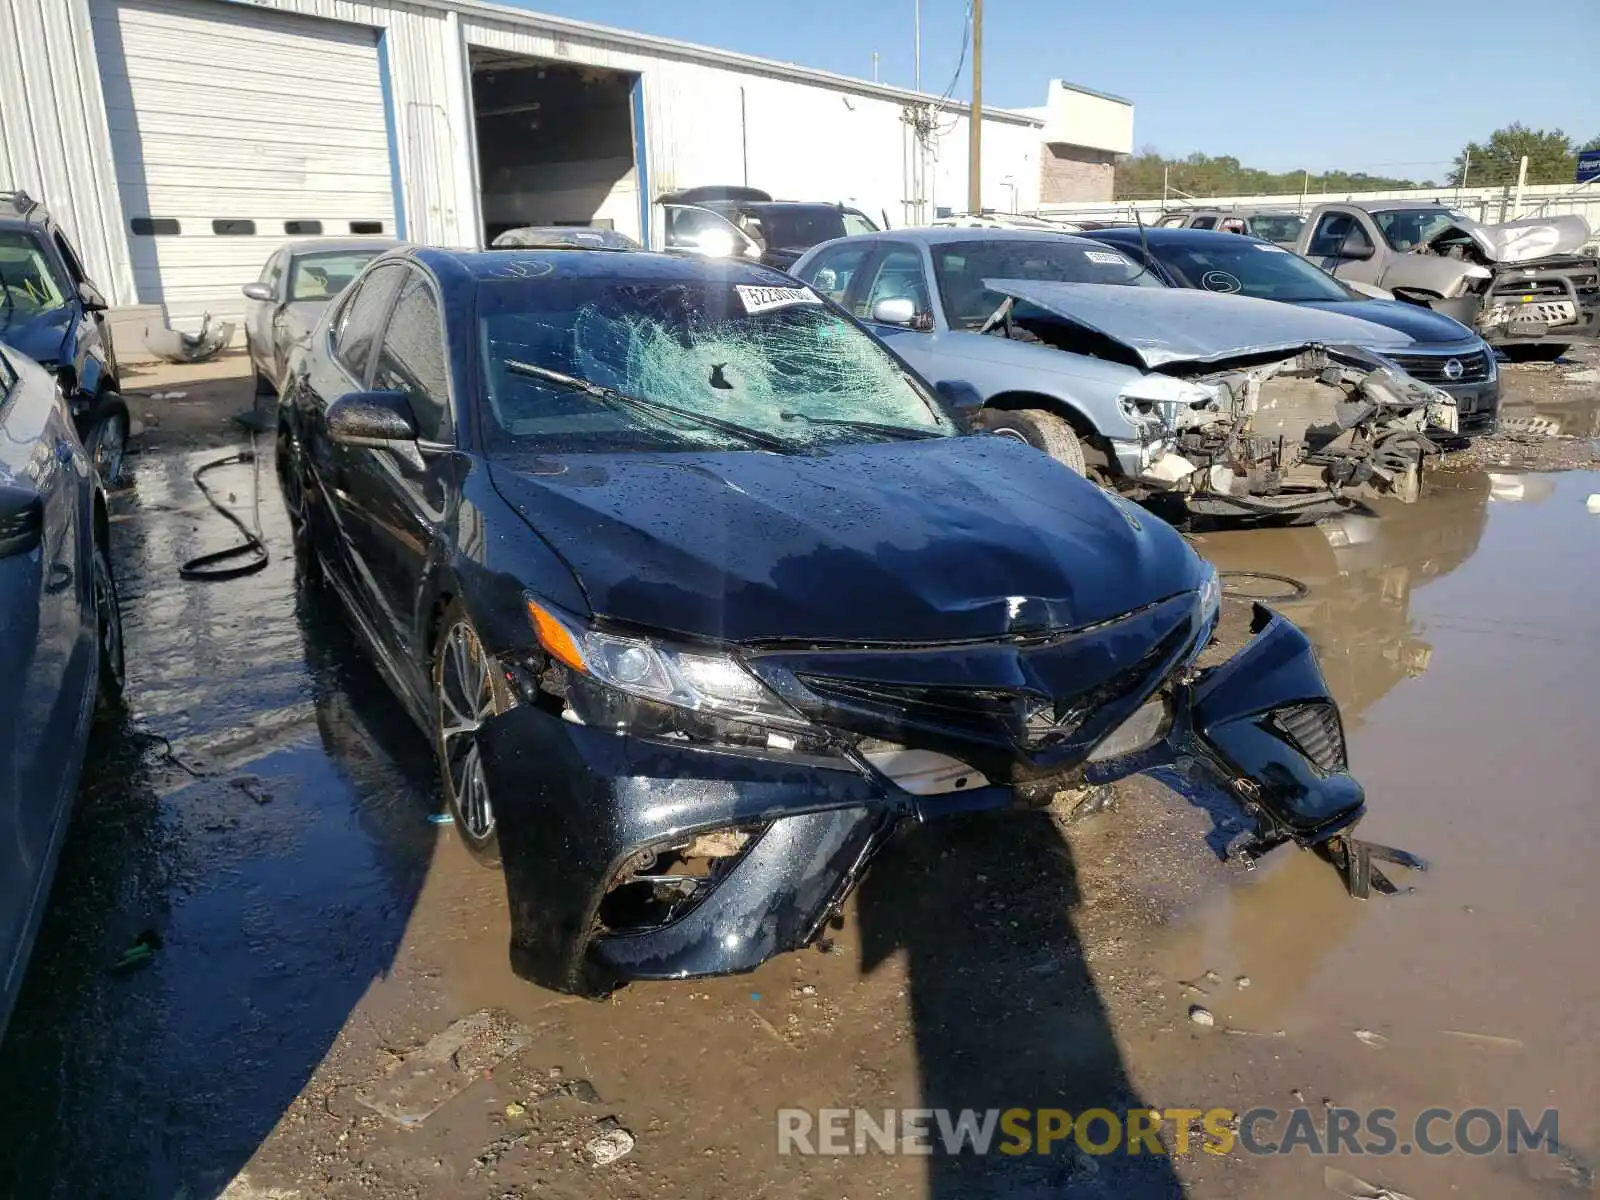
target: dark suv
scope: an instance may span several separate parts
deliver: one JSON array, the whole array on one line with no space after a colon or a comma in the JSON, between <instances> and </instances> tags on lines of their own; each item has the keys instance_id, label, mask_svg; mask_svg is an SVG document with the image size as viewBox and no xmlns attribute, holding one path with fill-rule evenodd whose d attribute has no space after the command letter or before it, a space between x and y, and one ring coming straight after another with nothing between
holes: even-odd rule
<instances>
[{"instance_id":1,"label":"dark suv","mask_svg":"<svg viewBox=\"0 0 1600 1200\"><path fill-rule=\"evenodd\" d=\"M115 486L120 478L129 425L128 408L118 393L116 360L103 296L87 278L79 259L60 227L39 203L21 192L0 192L0 340L57 374L79 437L107 487Z\"/></svg>"},{"instance_id":2,"label":"dark suv","mask_svg":"<svg viewBox=\"0 0 1600 1200\"><path fill-rule=\"evenodd\" d=\"M824 242L856 234L878 232L878 225L859 210L838 203L779 201L760 189L734 186L703 186L661 195L657 201L665 215L665 248L719 257L743 257L786 272L807 249Z\"/></svg>"}]
</instances>

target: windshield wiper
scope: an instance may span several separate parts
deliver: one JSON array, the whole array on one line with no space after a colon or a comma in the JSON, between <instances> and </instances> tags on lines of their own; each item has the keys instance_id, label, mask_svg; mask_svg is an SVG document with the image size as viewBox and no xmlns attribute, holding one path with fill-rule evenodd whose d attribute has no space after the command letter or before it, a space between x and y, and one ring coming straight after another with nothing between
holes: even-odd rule
<instances>
[{"instance_id":1,"label":"windshield wiper","mask_svg":"<svg viewBox=\"0 0 1600 1200\"><path fill-rule=\"evenodd\" d=\"M661 402L639 398L593 382L525 362L507 359L504 363L506 369L515 374L562 386L615 406L655 415L689 421L744 440L751 445L781 453L793 452L794 446L774 435L733 422Z\"/></svg>"},{"instance_id":2,"label":"windshield wiper","mask_svg":"<svg viewBox=\"0 0 1600 1200\"><path fill-rule=\"evenodd\" d=\"M780 418L786 421L802 420L809 424L843 428L888 436L903 440L916 440L945 436L936 430L868 421L814 417L801 412L787 411L779 413Z\"/></svg>"}]
</instances>

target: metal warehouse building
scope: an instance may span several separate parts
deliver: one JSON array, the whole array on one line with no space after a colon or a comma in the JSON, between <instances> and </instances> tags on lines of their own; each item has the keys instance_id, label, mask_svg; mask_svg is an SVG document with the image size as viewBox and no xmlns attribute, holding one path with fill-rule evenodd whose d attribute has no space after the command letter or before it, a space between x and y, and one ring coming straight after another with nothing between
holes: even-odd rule
<instances>
[{"instance_id":1,"label":"metal warehouse building","mask_svg":"<svg viewBox=\"0 0 1600 1200\"><path fill-rule=\"evenodd\" d=\"M716 183L750 184L784 198L843 201L896 225L926 222L938 207L965 208L967 121L966 109L922 94L794 66L467 0L9 0L0 6L0 188L20 188L45 201L76 238L88 271L117 306L148 306L141 315L193 330L205 313L233 317L242 306L239 288L286 238L374 233L445 245L480 246L505 227L532 223L594 223L660 245L652 198L675 188ZM1046 113L984 113L984 202L1000 210L1027 210L1038 204Z\"/></svg>"}]
</instances>

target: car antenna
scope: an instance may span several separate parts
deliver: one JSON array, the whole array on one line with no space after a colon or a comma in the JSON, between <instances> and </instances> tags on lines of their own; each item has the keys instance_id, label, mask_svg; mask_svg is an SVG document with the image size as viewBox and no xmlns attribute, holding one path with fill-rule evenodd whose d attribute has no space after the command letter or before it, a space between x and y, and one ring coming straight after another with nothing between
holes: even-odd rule
<instances>
[{"instance_id":1,"label":"car antenna","mask_svg":"<svg viewBox=\"0 0 1600 1200\"><path fill-rule=\"evenodd\" d=\"M1146 229L1142 220L1142 211L1134 206L1134 214L1140 235L1142 252L1147 266L1151 257Z\"/></svg>"}]
</instances>

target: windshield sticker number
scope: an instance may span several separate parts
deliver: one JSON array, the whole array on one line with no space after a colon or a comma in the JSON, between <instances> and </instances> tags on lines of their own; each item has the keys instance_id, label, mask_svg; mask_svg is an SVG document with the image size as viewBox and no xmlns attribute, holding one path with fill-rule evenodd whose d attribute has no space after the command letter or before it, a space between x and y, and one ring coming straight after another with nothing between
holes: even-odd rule
<instances>
[{"instance_id":1,"label":"windshield sticker number","mask_svg":"<svg viewBox=\"0 0 1600 1200\"><path fill-rule=\"evenodd\" d=\"M1092 262L1105 265L1117 265L1126 266L1131 265L1128 259L1116 253L1104 251L1089 250L1084 252L1086 257Z\"/></svg>"},{"instance_id":2,"label":"windshield sticker number","mask_svg":"<svg viewBox=\"0 0 1600 1200\"><path fill-rule=\"evenodd\" d=\"M1259 251L1281 253L1288 253L1285 249L1279 246L1270 244L1252 243L1255 249Z\"/></svg>"},{"instance_id":3,"label":"windshield sticker number","mask_svg":"<svg viewBox=\"0 0 1600 1200\"><path fill-rule=\"evenodd\" d=\"M779 287L736 285L735 289L747 314L755 314L798 304L822 304L821 297L806 287Z\"/></svg>"}]
</instances>

